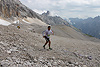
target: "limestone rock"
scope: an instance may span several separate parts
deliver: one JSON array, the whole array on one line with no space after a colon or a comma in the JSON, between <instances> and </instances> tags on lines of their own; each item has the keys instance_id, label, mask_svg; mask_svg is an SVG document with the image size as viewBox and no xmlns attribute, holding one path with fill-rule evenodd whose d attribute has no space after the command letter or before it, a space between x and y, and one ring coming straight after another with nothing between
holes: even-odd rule
<instances>
[{"instance_id":1,"label":"limestone rock","mask_svg":"<svg viewBox=\"0 0 100 67\"><path fill-rule=\"evenodd\" d=\"M19 17L24 18L24 17L27 18L25 17L37 18L41 20L42 20L39 15L39 14L36 13L24 5L18 0L1 0L0 3L0 16L4 18L9 18L13 17L11 18L15 17Z\"/></svg>"}]
</instances>

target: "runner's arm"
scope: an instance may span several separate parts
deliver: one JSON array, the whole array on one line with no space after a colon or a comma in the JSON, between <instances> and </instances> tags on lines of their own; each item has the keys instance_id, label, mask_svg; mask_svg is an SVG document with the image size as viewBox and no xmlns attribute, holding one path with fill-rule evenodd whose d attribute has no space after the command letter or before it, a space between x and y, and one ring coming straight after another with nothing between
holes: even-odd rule
<instances>
[{"instance_id":1,"label":"runner's arm","mask_svg":"<svg viewBox=\"0 0 100 67\"><path fill-rule=\"evenodd\" d=\"M52 30L52 35L54 35L54 32Z\"/></svg>"}]
</instances>

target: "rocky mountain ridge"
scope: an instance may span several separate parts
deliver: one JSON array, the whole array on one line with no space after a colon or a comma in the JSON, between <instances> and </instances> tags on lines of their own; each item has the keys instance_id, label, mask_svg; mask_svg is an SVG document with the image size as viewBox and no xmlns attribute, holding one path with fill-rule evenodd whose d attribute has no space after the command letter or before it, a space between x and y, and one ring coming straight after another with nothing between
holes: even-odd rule
<instances>
[{"instance_id":1,"label":"rocky mountain ridge","mask_svg":"<svg viewBox=\"0 0 100 67\"><path fill-rule=\"evenodd\" d=\"M28 8L24 5L18 0L0 0L0 16L3 18L10 18L17 17L24 18L25 16L25 18L29 17L33 18L37 18L41 20L42 20L39 15L30 9Z\"/></svg>"},{"instance_id":2,"label":"rocky mountain ridge","mask_svg":"<svg viewBox=\"0 0 100 67\"><path fill-rule=\"evenodd\" d=\"M48 24L51 25L63 25L70 26L70 24L66 21L60 17L58 16L50 16L50 11L47 11L47 13L43 13L42 16L43 21Z\"/></svg>"}]
</instances>

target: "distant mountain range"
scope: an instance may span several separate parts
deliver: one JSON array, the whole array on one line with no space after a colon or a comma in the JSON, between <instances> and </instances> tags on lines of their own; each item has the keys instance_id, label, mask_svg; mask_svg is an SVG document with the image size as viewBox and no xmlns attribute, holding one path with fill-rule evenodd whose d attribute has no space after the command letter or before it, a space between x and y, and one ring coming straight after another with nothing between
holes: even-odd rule
<instances>
[{"instance_id":1,"label":"distant mountain range","mask_svg":"<svg viewBox=\"0 0 100 67\"><path fill-rule=\"evenodd\" d=\"M73 18L69 18L70 21L73 26L81 30L83 33L91 35L97 38L100 38L100 16L96 16L98 17L92 18L90 17L86 19Z\"/></svg>"}]
</instances>

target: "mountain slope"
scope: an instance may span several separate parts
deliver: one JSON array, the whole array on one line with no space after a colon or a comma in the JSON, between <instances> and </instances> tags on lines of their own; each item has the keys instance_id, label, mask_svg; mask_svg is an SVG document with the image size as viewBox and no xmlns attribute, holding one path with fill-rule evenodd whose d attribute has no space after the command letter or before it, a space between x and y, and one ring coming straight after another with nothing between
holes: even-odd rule
<instances>
[{"instance_id":1,"label":"mountain slope","mask_svg":"<svg viewBox=\"0 0 100 67\"><path fill-rule=\"evenodd\" d=\"M66 37L71 38L84 40L88 40L84 35L79 32L78 32L71 28L67 26L63 25L55 25L57 26L52 26L52 29L56 36ZM42 27L37 29L36 28L36 32L40 33L46 29L48 28L46 27Z\"/></svg>"},{"instance_id":2,"label":"mountain slope","mask_svg":"<svg viewBox=\"0 0 100 67\"><path fill-rule=\"evenodd\" d=\"M51 28L56 36L59 36L67 38L80 39L78 40L90 41L99 42L100 40L93 37L89 37L89 36L82 34L84 33L78 32L72 28L68 26L64 25L53 25L55 26L51 26ZM21 25L21 28L24 29L25 27L25 30L28 30L34 33L34 32L37 33L42 34L43 31L47 29L47 26L45 25L41 25L33 23L29 25L27 24L25 24Z\"/></svg>"},{"instance_id":3,"label":"mountain slope","mask_svg":"<svg viewBox=\"0 0 100 67\"><path fill-rule=\"evenodd\" d=\"M23 29L25 28L19 30L17 29L13 26L1 26L0 24L0 66L3 67L37 67L44 66L42 67L53 66L59 66L63 67L67 66L71 67L70 66L76 67L74 66L89 67L99 67L100 63L100 59L99 57L100 49L99 51L100 46L98 42L94 42L88 41L79 40L75 39L62 37L56 36L51 36L51 43L52 41L51 47L54 49L50 51L50 50L43 49L43 47L42 47L45 42L41 34L35 33L32 32L27 29ZM48 48L48 46L45 47Z\"/></svg>"}]
</instances>

